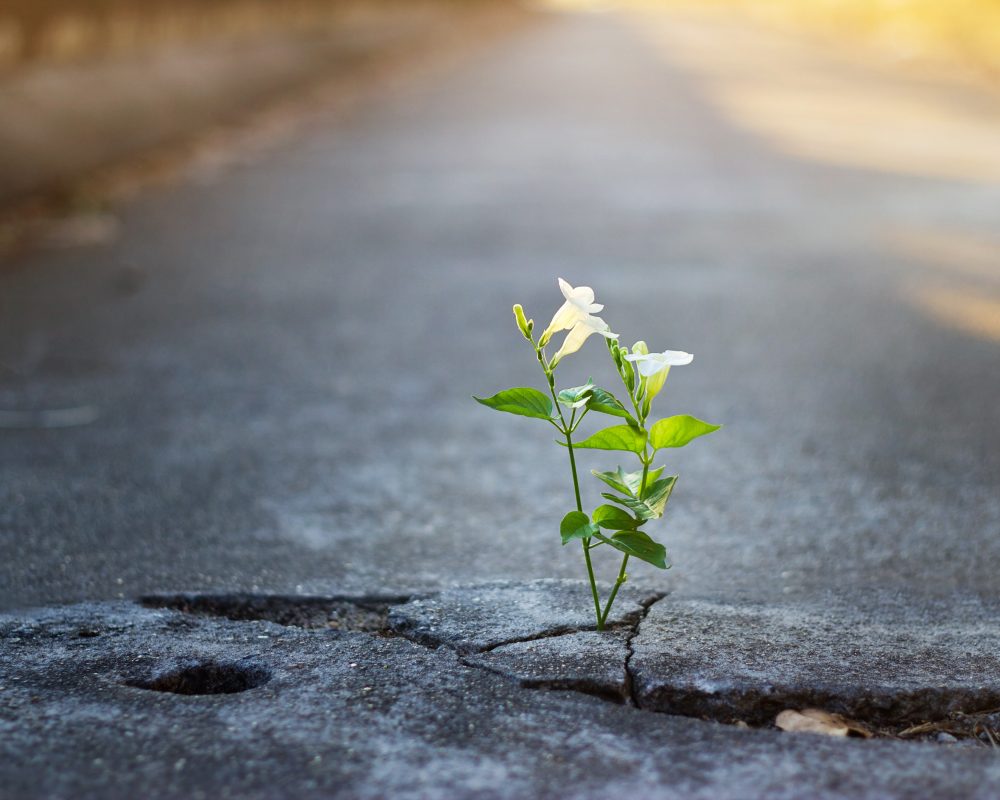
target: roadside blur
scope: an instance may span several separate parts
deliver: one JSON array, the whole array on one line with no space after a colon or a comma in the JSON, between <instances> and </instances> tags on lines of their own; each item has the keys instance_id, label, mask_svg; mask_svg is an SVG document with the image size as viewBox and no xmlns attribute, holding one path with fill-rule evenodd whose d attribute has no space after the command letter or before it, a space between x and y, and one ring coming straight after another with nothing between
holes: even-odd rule
<instances>
[{"instance_id":1,"label":"roadside blur","mask_svg":"<svg viewBox=\"0 0 1000 800\"><path fill-rule=\"evenodd\" d=\"M0 9L0 69L35 63L63 63L101 56L129 54L149 49L205 41L237 41L270 36L284 32L326 33L390 10L396 14L414 14L442 4L425 0L283 0L276 2L264 0L7 0Z\"/></svg>"},{"instance_id":2,"label":"roadside blur","mask_svg":"<svg viewBox=\"0 0 1000 800\"><path fill-rule=\"evenodd\" d=\"M10 0L0 6L0 195L0 205L72 191L71 182L166 145L189 142L219 124L227 124L328 79L340 79L395 59L418 63L425 52L450 48L454 41L484 39L516 9L505 0L127 0Z\"/></svg>"},{"instance_id":3,"label":"roadside blur","mask_svg":"<svg viewBox=\"0 0 1000 800\"><path fill-rule=\"evenodd\" d=\"M747 16L785 30L837 36L841 41L862 43L893 57L904 60L928 60L977 69L994 77L1000 72L1000 0L542 0L542 4L551 8L605 10L614 8L679 9Z\"/></svg>"}]
</instances>

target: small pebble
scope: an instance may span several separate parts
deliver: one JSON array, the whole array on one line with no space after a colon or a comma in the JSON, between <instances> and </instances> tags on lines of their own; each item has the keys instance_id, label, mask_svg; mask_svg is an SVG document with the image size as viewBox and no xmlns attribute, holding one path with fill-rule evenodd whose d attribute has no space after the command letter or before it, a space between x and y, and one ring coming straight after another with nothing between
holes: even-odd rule
<instances>
[{"instance_id":1,"label":"small pebble","mask_svg":"<svg viewBox=\"0 0 1000 800\"><path fill-rule=\"evenodd\" d=\"M959 740L953 735L949 733L945 732L941 732L937 734L936 740L940 743L954 743Z\"/></svg>"}]
</instances>

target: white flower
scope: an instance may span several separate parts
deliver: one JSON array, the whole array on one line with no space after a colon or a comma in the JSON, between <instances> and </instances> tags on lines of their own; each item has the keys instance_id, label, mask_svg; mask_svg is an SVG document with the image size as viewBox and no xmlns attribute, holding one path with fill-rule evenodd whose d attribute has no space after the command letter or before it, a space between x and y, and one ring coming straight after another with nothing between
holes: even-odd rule
<instances>
[{"instance_id":1,"label":"white flower","mask_svg":"<svg viewBox=\"0 0 1000 800\"><path fill-rule=\"evenodd\" d=\"M559 277L558 282L561 291L565 298L565 302L557 311L540 339L540 344L544 346L551 338L553 334L562 330L572 330L579 322L585 322L593 326L597 324L591 321L596 319L602 326L604 323L592 315L603 310L604 306L594 302L595 296L592 288L584 286L574 288L563 279Z\"/></svg>"},{"instance_id":2,"label":"white flower","mask_svg":"<svg viewBox=\"0 0 1000 800\"><path fill-rule=\"evenodd\" d=\"M671 366L678 366L690 364L693 360L693 355L682 351L674 351L668 350L661 353L634 353L624 356L627 361L634 362L639 373L646 381L646 403L650 402L661 390L665 382Z\"/></svg>"},{"instance_id":3,"label":"white flower","mask_svg":"<svg viewBox=\"0 0 1000 800\"><path fill-rule=\"evenodd\" d=\"M612 333L608 325L598 317L589 316L575 324L565 338L562 345L550 362L550 367L554 368L564 356L574 353L580 349L587 338L596 333L608 339L618 339L618 334Z\"/></svg>"},{"instance_id":4,"label":"white flower","mask_svg":"<svg viewBox=\"0 0 1000 800\"><path fill-rule=\"evenodd\" d=\"M650 377L670 367L690 364L693 360L693 355L682 351L674 351L668 350L661 353L653 353L645 354L635 353L624 356L626 360L636 363L639 374L644 377Z\"/></svg>"}]
</instances>

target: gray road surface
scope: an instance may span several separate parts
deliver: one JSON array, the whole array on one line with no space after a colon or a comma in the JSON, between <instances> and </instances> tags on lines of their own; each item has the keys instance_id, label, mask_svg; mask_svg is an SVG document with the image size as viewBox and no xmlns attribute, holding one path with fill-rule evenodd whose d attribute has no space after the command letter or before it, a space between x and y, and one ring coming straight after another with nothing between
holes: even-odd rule
<instances>
[{"instance_id":1,"label":"gray road surface","mask_svg":"<svg viewBox=\"0 0 1000 800\"><path fill-rule=\"evenodd\" d=\"M81 599L114 599L158 590L402 593L499 578L581 577L580 553L560 548L557 523L573 503L564 458L544 423L493 414L469 397L539 380L531 353L514 330L509 306L518 301L542 324L560 303L555 276L596 287L605 317L626 340L696 353L693 365L673 370L659 409L726 423L723 431L669 456L681 476L662 530L675 567L665 574L638 564L631 580L691 600L811 605L893 603L896 613L972 603L994 606L1000 555L1000 236L999 100L951 79L915 74L734 24L687 16L559 15L492 46L448 74L412 81L368 102L349 121L315 125L266 158L209 182L150 193L123 210L121 237L106 245L27 255L0 279L0 407L10 411L88 407L100 416L89 426L0 431L0 606L10 609ZM710 748L738 748L736 772L711 778L721 786L752 786L760 769L812 776L814 791L861 790L855 769L822 775L806 745L718 733L684 756L691 792ZM563 385L612 377L600 344L594 341L560 368ZM863 770L885 757L912 773L916 754L887 746L849 756ZM937 776L963 771L935 750ZM599 485L587 481L588 504L597 505ZM584 466L608 466L608 454L595 454ZM617 565L602 557L600 571L609 580Z\"/></svg>"},{"instance_id":2,"label":"gray road surface","mask_svg":"<svg viewBox=\"0 0 1000 800\"><path fill-rule=\"evenodd\" d=\"M348 124L313 130L271 157L209 186L189 185L144 197L124 211L122 237L111 245L30 256L2 280L3 409L24 410L93 406L101 415L91 426L1 432L0 603L6 607L172 589L405 590L487 578L579 576L578 554L562 551L554 528L572 502L564 460L543 423L491 414L468 397L538 380L532 357L512 328L509 307L518 300L541 322L560 302L555 276L596 286L608 319L624 338L696 353L693 365L673 370L660 413L690 412L728 427L671 458L682 475L665 529L676 568L666 577L637 567L636 574L686 593L726 597L866 590L992 593L1000 557L1000 378L996 315L1000 270L961 245L995 233L1000 183L850 167L798 156L720 109L711 80L650 35L670 21L633 25L609 16L567 16L533 28L452 73L377 100ZM967 97L826 62L809 67L849 90L909 93L945 115ZM611 382L605 355L596 341L564 366L566 386L593 375ZM963 291L984 321L978 334L946 322ZM951 293L941 310L930 304L939 286ZM1000 135L984 112L981 135Z\"/></svg>"}]
</instances>

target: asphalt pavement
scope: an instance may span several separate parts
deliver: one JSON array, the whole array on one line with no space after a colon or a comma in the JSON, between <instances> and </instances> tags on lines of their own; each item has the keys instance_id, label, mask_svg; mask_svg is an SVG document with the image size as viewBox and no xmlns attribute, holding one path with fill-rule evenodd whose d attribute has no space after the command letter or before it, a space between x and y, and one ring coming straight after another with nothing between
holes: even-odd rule
<instances>
[{"instance_id":1,"label":"asphalt pavement","mask_svg":"<svg viewBox=\"0 0 1000 800\"><path fill-rule=\"evenodd\" d=\"M660 530L674 566L666 574L642 564L630 568L630 582L686 602L875 609L888 606L903 621L975 607L978 620L995 619L1000 535L1000 167L1000 96L956 77L917 71L733 20L674 14L555 14L486 47L447 71L423 75L359 104L350 116L315 121L267 155L209 180L148 192L120 210L120 234L109 243L22 254L0 274L0 608L11 609L181 591L406 595L495 579L583 578L578 550L560 547L558 522L574 503L564 457L544 422L495 414L470 399L513 385L545 385L509 311L517 301L542 325L561 303L556 277L595 287L603 316L625 340L695 353L692 365L674 368L658 404L660 414L689 413L726 426L667 459L681 477ZM737 796L769 773L771 794L918 794L932 774L939 797L997 774L997 764L928 745L817 751L776 734L728 731L685 720L644 733L601 712L600 738L624 726L636 747L677 749L682 783L671 786L659 768L630 772L624 751L615 763L635 795ZM498 757L453 768L440 796L476 793L511 766ZM596 339L559 368L565 386L614 377ZM539 764L540 776L510 785L508 795L544 793L560 783ZM906 782L861 778L885 759ZM612 453L582 455L585 468L614 466ZM598 505L600 484L588 478L585 504ZM617 560L598 558L600 576L613 579ZM435 776L420 772L415 786L434 786Z\"/></svg>"}]
</instances>

